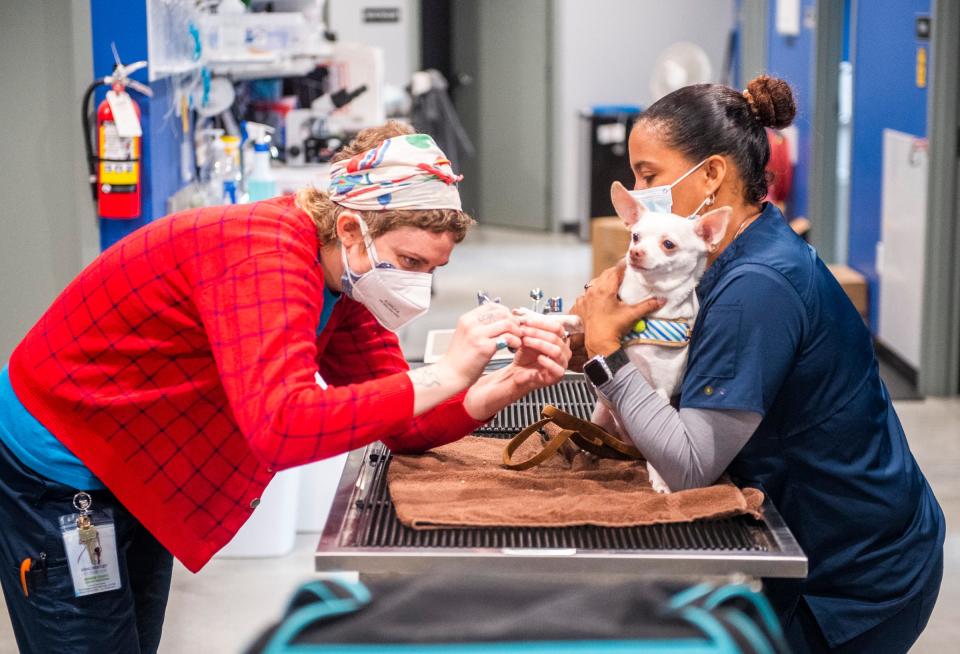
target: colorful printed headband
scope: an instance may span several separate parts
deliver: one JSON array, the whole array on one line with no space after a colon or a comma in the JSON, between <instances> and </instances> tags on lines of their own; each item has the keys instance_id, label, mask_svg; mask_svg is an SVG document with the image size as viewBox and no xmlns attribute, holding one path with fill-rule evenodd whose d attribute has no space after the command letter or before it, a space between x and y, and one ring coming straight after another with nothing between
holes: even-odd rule
<instances>
[{"instance_id":1,"label":"colorful printed headband","mask_svg":"<svg viewBox=\"0 0 960 654\"><path fill-rule=\"evenodd\" d=\"M426 134L412 134L387 139L375 148L359 154L349 159L334 163L330 173L329 195L331 200L342 206L359 210L413 209L461 209L460 197L455 185L463 176L454 174L449 161L430 136Z\"/></svg>"}]
</instances>

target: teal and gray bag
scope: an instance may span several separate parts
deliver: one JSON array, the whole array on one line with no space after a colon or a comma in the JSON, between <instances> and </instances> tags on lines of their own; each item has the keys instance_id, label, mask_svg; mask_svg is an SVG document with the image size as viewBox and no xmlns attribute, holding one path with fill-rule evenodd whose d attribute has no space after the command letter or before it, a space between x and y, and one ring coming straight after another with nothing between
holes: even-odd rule
<instances>
[{"instance_id":1,"label":"teal and gray bag","mask_svg":"<svg viewBox=\"0 0 960 654\"><path fill-rule=\"evenodd\" d=\"M580 583L519 577L489 577L469 578L453 575L436 575L428 577L383 580L371 585L338 581L317 581L306 584L296 592L281 621L259 637L247 654L371 654L381 652L452 654L484 652L503 654L641 653L696 654L780 654L788 651L776 616L766 599L746 586L701 584L691 587L652 582Z\"/></svg>"}]
</instances>

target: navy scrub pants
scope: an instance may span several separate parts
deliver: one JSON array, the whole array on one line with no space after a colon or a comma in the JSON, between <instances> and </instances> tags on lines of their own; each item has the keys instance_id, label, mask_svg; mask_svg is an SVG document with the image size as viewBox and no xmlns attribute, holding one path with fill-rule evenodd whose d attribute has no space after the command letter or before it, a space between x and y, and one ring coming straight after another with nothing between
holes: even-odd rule
<instances>
[{"instance_id":1,"label":"navy scrub pants","mask_svg":"<svg viewBox=\"0 0 960 654\"><path fill-rule=\"evenodd\" d=\"M172 574L172 556L107 490L90 491L94 509L112 508L115 525L121 581L121 589L75 598L58 520L61 515L75 513L72 502L77 490L47 479L23 465L4 444L0 441L0 582L20 652L42 654L108 652L122 654L144 654L157 652ZM36 560L46 554L46 569L37 568L27 574L28 597L23 593L20 577L20 564L27 556Z\"/></svg>"},{"instance_id":2,"label":"navy scrub pants","mask_svg":"<svg viewBox=\"0 0 960 654\"><path fill-rule=\"evenodd\" d=\"M941 551L933 573L925 588L920 592L897 613L864 633L835 648L831 648L825 639L814 616L804 601L800 599L791 619L784 626L786 638L794 654L860 654L864 653L879 654L903 654L909 651L926 626L938 597L943 571L943 555Z\"/></svg>"}]
</instances>

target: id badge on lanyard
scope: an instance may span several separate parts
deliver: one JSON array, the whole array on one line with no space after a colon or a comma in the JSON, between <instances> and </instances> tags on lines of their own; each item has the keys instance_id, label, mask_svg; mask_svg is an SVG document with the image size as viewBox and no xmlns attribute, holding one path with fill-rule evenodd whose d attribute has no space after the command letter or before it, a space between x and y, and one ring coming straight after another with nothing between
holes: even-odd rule
<instances>
[{"instance_id":1,"label":"id badge on lanyard","mask_svg":"<svg viewBox=\"0 0 960 654\"><path fill-rule=\"evenodd\" d=\"M76 597L89 595L121 588L115 526L111 509L107 508L97 511L92 510L92 498L86 492L78 492L73 499L74 507L80 512L60 516L59 523Z\"/></svg>"}]
</instances>

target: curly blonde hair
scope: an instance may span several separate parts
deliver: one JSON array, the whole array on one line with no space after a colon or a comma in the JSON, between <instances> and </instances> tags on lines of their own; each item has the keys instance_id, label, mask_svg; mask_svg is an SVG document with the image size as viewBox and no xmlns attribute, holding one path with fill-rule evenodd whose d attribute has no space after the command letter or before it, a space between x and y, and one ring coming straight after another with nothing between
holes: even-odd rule
<instances>
[{"instance_id":1,"label":"curly blonde hair","mask_svg":"<svg viewBox=\"0 0 960 654\"><path fill-rule=\"evenodd\" d=\"M427 230L434 233L452 232L456 243L461 242L474 221L466 212L453 209L392 209L372 211L357 211L343 207L333 202L326 191L307 186L296 193L296 205L311 217L316 226L320 243L333 243L336 239L336 220L343 211L350 211L361 216L369 228L370 236L374 238L399 227L408 226ZM364 129L346 146L332 158L335 163L374 148L387 139L415 133L412 127L400 121L391 120L381 126Z\"/></svg>"}]
</instances>

